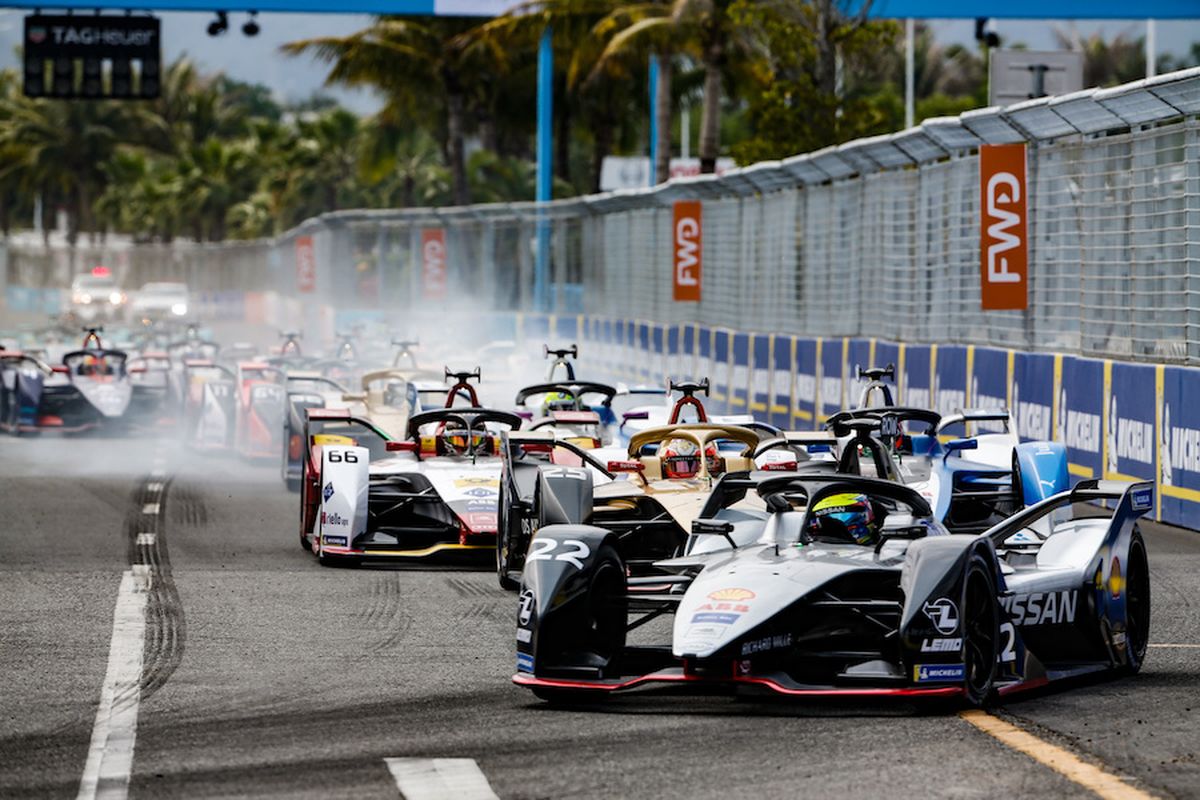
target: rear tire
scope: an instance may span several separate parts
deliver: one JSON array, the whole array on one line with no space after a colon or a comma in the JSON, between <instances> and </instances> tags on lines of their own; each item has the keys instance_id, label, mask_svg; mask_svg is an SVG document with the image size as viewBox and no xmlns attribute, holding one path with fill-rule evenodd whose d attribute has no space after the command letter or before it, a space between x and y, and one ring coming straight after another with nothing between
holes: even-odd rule
<instances>
[{"instance_id":1,"label":"rear tire","mask_svg":"<svg viewBox=\"0 0 1200 800\"><path fill-rule=\"evenodd\" d=\"M1013 512L1019 511L1025 507L1023 480L1022 472L1016 452L1014 452L1012 462L1012 493L1014 501L1014 507Z\"/></svg>"},{"instance_id":2,"label":"rear tire","mask_svg":"<svg viewBox=\"0 0 1200 800\"><path fill-rule=\"evenodd\" d=\"M1123 672L1132 675L1139 671L1144 661L1148 646L1151 608L1151 591L1147 557L1144 542L1139 530L1135 527L1132 533L1127 559L1125 582L1126 624L1126 661Z\"/></svg>"},{"instance_id":3,"label":"rear tire","mask_svg":"<svg viewBox=\"0 0 1200 800\"><path fill-rule=\"evenodd\" d=\"M992 694L999 654L999 640L1000 611L992 569L983 558L977 555L969 561L964 580L961 626L963 633L964 697L969 706L979 707L987 703Z\"/></svg>"}]
</instances>

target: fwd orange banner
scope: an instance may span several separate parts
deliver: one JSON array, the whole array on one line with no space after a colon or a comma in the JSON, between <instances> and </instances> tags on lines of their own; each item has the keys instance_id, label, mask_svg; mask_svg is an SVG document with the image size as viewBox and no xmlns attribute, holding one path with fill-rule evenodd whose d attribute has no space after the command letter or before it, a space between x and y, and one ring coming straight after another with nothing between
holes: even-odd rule
<instances>
[{"instance_id":1,"label":"fwd orange banner","mask_svg":"<svg viewBox=\"0 0 1200 800\"><path fill-rule=\"evenodd\" d=\"M1006 145L984 145L980 147L980 182L982 218L980 227L981 248L982 310L1024 310L1027 306L1028 253L1026 199L1026 144L1010 144Z\"/></svg>"},{"instance_id":2,"label":"fwd orange banner","mask_svg":"<svg viewBox=\"0 0 1200 800\"><path fill-rule=\"evenodd\" d=\"M316 290L316 263L314 245L311 236L298 236L295 241L296 283L298 293L310 293Z\"/></svg>"},{"instance_id":3,"label":"fwd orange banner","mask_svg":"<svg viewBox=\"0 0 1200 800\"><path fill-rule=\"evenodd\" d=\"M422 264L422 292L424 299L437 300L446 298L446 259L445 232L443 228L422 229L421 238Z\"/></svg>"},{"instance_id":4,"label":"fwd orange banner","mask_svg":"<svg viewBox=\"0 0 1200 800\"><path fill-rule=\"evenodd\" d=\"M679 302L697 302L701 301L702 269L702 203L698 201L676 201L674 205L673 224L673 300Z\"/></svg>"}]
</instances>

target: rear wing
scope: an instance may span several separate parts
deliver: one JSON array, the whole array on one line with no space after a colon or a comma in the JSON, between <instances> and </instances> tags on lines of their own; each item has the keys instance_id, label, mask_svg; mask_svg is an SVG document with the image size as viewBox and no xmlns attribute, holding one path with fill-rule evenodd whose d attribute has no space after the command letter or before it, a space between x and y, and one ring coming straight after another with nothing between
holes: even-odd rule
<instances>
[{"instance_id":1,"label":"rear wing","mask_svg":"<svg viewBox=\"0 0 1200 800\"><path fill-rule=\"evenodd\" d=\"M828 447L829 451L836 455L839 442L831 431L784 431L780 436L763 441L755 448L752 457L757 458L769 450L787 447L800 447L807 448L812 446L823 447Z\"/></svg>"},{"instance_id":2,"label":"rear wing","mask_svg":"<svg viewBox=\"0 0 1200 800\"><path fill-rule=\"evenodd\" d=\"M1104 541L1109 544L1131 527L1136 520L1155 508L1155 484L1150 481L1128 482L1096 479L1080 481L1072 490L1059 493L1028 507L989 529L980 535L990 537L998 547L1011 535L1033 524L1057 510L1078 503L1090 503L1098 501L1116 501L1109 532Z\"/></svg>"},{"instance_id":3,"label":"rear wing","mask_svg":"<svg viewBox=\"0 0 1200 800\"><path fill-rule=\"evenodd\" d=\"M935 432L938 433L955 425L974 422L1002 422L1010 425L1012 421L1010 411L1006 408L1000 408L986 409L978 408L960 410L955 413L944 416L936 427Z\"/></svg>"}]
</instances>

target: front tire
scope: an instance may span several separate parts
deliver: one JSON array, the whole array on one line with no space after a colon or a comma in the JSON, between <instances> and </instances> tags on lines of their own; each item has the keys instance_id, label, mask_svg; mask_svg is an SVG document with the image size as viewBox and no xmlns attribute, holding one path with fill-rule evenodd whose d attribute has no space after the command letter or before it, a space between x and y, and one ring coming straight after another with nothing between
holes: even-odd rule
<instances>
[{"instance_id":1,"label":"front tire","mask_svg":"<svg viewBox=\"0 0 1200 800\"><path fill-rule=\"evenodd\" d=\"M512 566L517 552L524 553L520 540L520 531L521 519L519 515L515 515L513 506L502 500L497 534L496 553L496 564L499 586L506 591L517 591L520 582L512 577Z\"/></svg>"},{"instance_id":2,"label":"front tire","mask_svg":"<svg viewBox=\"0 0 1200 800\"><path fill-rule=\"evenodd\" d=\"M969 562L964 579L961 623L963 634L964 698L970 706L979 707L987 702L992 694L999 654L999 641L1000 609L997 597L993 573L987 562L980 556L973 556Z\"/></svg>"}]
</instances>

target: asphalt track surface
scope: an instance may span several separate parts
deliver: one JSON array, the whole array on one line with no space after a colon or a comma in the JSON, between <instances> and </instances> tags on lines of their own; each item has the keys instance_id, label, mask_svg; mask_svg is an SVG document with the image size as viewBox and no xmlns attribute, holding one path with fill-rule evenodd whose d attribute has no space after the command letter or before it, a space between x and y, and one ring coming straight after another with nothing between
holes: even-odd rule
<instances>
[{"instance_id":1,"label":"asphalt track surface","mask_svg":"<svg viewBox=\"0 0 1200 800\"><path fill-rule=\"evenodd\" d=\"M0 696L0 797L74 797L79 790L108 661L118 587L131 564L147 565L156 575L148 597L137 728L129 795L136 798L208 797L395 798L401 794L384 758L473 758L500 798L911 797L1090 797L1091 791L996 740L951 712L897 704L799 703L641 694L578 710L550 709L513 684L515 597L500 590L488 569L325 569L297 546L297 497L284 491L275 468L192 454L173 441L6 438L0 440ZM1096 681L1007 703L994 714L1155 796L1200 797L1200 533L1146 525L1153 584L1153 648L1139 677Z\"/></svg>"}]
</instances>

